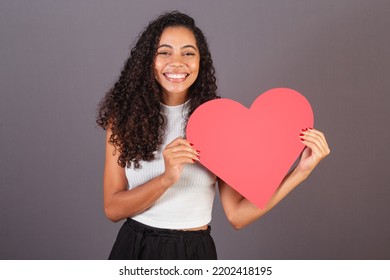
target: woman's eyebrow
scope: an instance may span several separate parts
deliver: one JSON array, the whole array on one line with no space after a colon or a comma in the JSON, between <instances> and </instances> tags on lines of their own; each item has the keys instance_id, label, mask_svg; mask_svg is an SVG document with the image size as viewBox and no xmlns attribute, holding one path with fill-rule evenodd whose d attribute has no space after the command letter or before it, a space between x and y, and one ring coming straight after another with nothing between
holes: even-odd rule
<instances>
[{"instance_id":1,"label":"woman's eyebrow","mask_svg":"<svg viewBox=\"0 0 390 280\"><path fill-rule=\"evenodd\" d=\"M181 49L190 48L195 49L193 50L198 51L196 47L192 45L185 45L181 47ZM157 49L164 47L170 48L172 49L174 48L170 45L166 44L163 44L159 46L158 45Z\"/></svg>"},{"instance_id":2,"label":"woman's eyebrow","mask_svg":"<svg viewBox=\"0 0 390 280\"><path fill-rule=\"evenodd\" d=\"M187 48L191 48L195 50L196 51L198 51L196 47L192 45L186 45L180 48L182 49Z\"/></svg>"},{"instance_id":3,"label":"woman's eyebrow","mask_svg":"<svg viewBox=\"0 0 390 280\"><path fill-rule=\"evenodd\" d=\"M157 49L164 47L173 48L172 46L165 44L158 46Z\"/></svg>"}]
</instances>

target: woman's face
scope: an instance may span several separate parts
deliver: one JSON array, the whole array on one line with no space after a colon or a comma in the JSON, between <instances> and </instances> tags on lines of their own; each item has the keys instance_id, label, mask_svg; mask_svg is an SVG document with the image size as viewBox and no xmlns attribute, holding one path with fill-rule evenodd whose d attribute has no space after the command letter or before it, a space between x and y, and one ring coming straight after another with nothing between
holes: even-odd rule
<instances>
[{"instance_id":1,"label":"woman's face","mask_svg":"<svg viewBox=\"0 0 390 280\"><path fill-rule=\"evenodd\" d=\"M163 94L164 102L168 105L177 105L183 103L187 97L188 90L197 78L199 71L200 56L195 37L192 31L185 27L179 26L167 27L163 32L161 36L160 41L157 47L157 52L154 64L154 73L157 81L161 86L163 90Z\"/></svg>"}]
</instances>

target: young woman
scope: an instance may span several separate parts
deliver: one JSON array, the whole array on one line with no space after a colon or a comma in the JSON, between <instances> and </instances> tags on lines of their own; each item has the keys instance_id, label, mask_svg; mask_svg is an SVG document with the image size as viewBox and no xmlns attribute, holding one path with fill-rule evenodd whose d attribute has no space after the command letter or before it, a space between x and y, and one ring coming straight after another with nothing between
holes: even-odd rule
<instances>
[{"instance_id":1,"label":"young woman","mask_svg":"<svg viewBox=\"0 0 390 280\"><path fill-rule=\"evenodd\" d=\"M104 206L107 217L114 222L127 219L121 228L110 255L110 259L217 259L214 242L210 235L211 212L215 193L215 186L217 182L223 207L227 217L234 228L242 228L260 217L272 208L309 175L318 163L330 152L324 136L319 130L309 128L297 133L306 147L296 168L286 176L277 191L264 209L259 209L200 164L201 151L196 150L196 143L190 143L184 138L187 119L195 109L204 102L217 98L213 64L206 39L191 17L175 11L161 16L149 24L140 36L123 68L118 80L99 105L98 124L107 131L106 142L106 155L104 177Z\"/></svg>"}]
</instances>

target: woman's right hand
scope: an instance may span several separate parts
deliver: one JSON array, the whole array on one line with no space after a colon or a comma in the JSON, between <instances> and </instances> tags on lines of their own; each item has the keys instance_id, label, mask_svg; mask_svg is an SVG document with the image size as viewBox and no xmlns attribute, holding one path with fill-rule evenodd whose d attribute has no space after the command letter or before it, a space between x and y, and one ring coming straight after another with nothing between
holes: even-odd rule
<instances>
[{"instance_id":1,"label":"woman's right hand","mask_svg":"<svg viewBox=\"0 0 390 280\"><path fill-rule=\"evenodd\" d=\"M118 165L119 152L117 152L115 147L109 142L112 132L108 128L106 139L106 155L104 177L104 206L107 217L112 221L116 222L128 217L131 217L149 208L159 198L163 195L165 191L175 183L179 179L185 164L189 163L193 163L198 160L197 154L196 150L192 148L189 142L181 138L176 139L166 146L163 154L165 165L165 171L158 176L135 188L128 189L128 183L125 172L125 168Z\"/></svg>"},{"instance_id":2,"label":"woman's right hand","mask_svg":"<svg viewBox=\"0 0 390 280\"><path fill-rule=\"evenodd\" d=\"M162 175L165 181L168 185L172 185L178 181L180 177L183 170L185 164L192 164L199 161L199 152L193 148L189 142L185 139L181 138L177 138L167 145L163 151L163 155L165 166L165 170Z\"/></svg>"}]
</instances>

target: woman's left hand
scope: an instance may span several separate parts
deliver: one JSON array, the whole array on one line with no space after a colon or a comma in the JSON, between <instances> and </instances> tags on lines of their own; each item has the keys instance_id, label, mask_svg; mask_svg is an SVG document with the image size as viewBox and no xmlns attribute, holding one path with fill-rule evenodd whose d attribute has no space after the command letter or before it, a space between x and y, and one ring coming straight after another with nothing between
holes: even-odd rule
<instances>
[{"instance_id":1,"label":"woman's left hand","mask_svg":"<svg viewBox=\"0 0 390 280\"><path fill-rule=\"evenodd\" d=\"M298 170L308 175L315 168L319 162L327 156L330 152L327 142L323 133L315 129L308 128L302 130L300 136L302 143L306 145L306 146L301 155L300 161L297 167Z\"/></svg>"}]
</instances>

